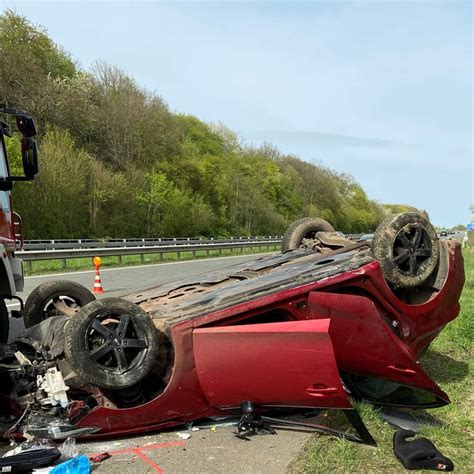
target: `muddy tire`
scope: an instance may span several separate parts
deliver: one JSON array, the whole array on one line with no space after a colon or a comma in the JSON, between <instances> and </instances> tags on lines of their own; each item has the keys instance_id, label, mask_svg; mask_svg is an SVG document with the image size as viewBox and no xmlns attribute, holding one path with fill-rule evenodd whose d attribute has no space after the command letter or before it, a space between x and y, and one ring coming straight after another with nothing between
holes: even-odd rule
<instances>
[{"instance_id":1,"label":"muddy tire","mask_svg":"<svg viewBox=\"0 0 474 474\"><path fill-rule=\"evenodd\" d=\"M308 238L314 238L316 233L321 231L324 232L334 232L335 230L331 224L323 219L309 217L300 219L292 223L287 229L282 239L281 251L285 252L289 250L299 249L302 244L303 239Z\"/></svg>"},{"instance_id":2,"label":"muddy tire","mask_svg":"<svg viewBox=\"0 0 474 474\"><path fill-rule=\"evenodd\" d=\"M159 354L159 335L150 316L134 303L118 298L106 298L93 302L82 308L80 312L71 317L65 328L65 355L66 359L80 380L104 389L117 390L132 387L146 377L155 364Z\"/></svg>"},{"instance_id":3,"label":"muddy tire","mask_svg":"<svg viewBox=\"0 0 474 474\"><path fill-rule=\"evenodd\" d=\"M9 332L9 316L8 309L7 309L5 301L2 299L0 299L0 343L6 343L8 342Z\"/></svg>"},{"instance_id":4,"label":"muddy tire","mask_svg":"<svg viewBox=\"0 0 474 474\"><path fill-rule=\"evenodd\" d=\"M390 216L381 223L375 232L372 244L372 254L379 263L387 282L395 288L414 288L423 284L436 268L439 258L439 241L435 229L427 219L417 213L410 212Z\"/></svg>"},{"instance_id":5,"label":"muddy tire","mask_svg":"<svg viewBox=\"0 0 474 474\"><path fill-rule=\"evenodd\" d=\"M55 302L61 301L68 307L74 310L78 310L82 307L95 300L95 296L86 288L78 283L66 280L55 280L57 281L46 282L38 286L28 297L22 314L25 327L28 328L52 316L63 314L54 307Z\"/></svg>"}]
</instances>

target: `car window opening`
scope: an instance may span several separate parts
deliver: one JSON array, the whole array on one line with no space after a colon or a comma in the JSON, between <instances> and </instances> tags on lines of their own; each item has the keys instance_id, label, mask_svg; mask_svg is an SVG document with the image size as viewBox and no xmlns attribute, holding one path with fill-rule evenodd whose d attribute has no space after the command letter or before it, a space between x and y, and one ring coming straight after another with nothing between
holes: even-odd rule
<instances>
[{"instance_id":1,"label":"car window opening","mask_svg":"<svg viewBox=\"0 0 474 474\"><path fill-rule=\"evenodd\" d=\"M446 405L446 402L440 399L428 391L417 387L411 387L381 378L345 373L341 376L354 398L372 403L376 405L393 406L409 408L434 408Z\"/></svg>"}]
</instances>

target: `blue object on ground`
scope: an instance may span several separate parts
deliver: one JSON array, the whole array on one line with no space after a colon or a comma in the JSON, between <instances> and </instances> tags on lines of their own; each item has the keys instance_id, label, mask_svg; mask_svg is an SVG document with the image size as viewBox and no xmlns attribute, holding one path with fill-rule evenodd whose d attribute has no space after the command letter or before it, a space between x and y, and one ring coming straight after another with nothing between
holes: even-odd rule
<instances>
[{"instance_id":1,"label":"blue object on ground","mask_svg":"<svg viewBox=\"0 0 474 474\"><path fill-rule=\"evenodd\" d=\"M50 474L90 474L90 463L88 458L83 455L79 455L74 458L64 462L54 467L50 472Z\"/></svg>"}]
</instances>

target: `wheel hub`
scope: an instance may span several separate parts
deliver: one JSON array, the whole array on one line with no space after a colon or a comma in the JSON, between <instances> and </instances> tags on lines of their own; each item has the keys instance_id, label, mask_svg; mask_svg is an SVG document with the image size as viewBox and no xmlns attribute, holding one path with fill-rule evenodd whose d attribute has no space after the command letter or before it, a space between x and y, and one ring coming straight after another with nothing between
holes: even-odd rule
<instances>
[{"instance_id":1,"label":"wheel hub","mask_svg":"<svg viewBox=\"0 0 474 474\"><path fill-rule=\"evenodd\" d=\"M94 319L90 324L86 332L86 347L88 347L90 358L100 366L109 370L122 372L138 365L143 358L148 347L146 338L142 337L137 329L132 317L128 313L114 316L107 315Z\"/></svg>"},{"instance_id":2,"label":"wheel hub","mask_svg":"<svg viewBox=\"0 0 474 474\"><path fill-rule=\"evenodd\" d=\"M393 246L393 254L394 262L397 268L401 273L406 275L415 276L420 273L424 262L430 257L432 252L431 241L428 235L423 227L416 225L407 225L396 234Z\"/></svg>"}]
</instances>

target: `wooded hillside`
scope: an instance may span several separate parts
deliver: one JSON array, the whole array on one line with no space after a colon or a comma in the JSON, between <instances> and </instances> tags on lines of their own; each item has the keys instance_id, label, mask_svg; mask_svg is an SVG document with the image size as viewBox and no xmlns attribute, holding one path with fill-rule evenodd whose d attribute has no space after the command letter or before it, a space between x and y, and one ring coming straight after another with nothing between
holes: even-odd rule
<instances>
[{"instance_id":1,"label":"wooded hillside","mask_svg":"<svg viewBox=\"0 0 474 474\"><path fill-rule=\"evenodd\" d=\"M327 219L338 229L348 232L370 232L390 210L368 199L362 188L350 177L281 153L270 144L256 148L242 145L236 135L224 126L205 123L194 116L173 113L163 99L141 88L133 79L113 66L98 62L91 72L82 70L66 52L52 41L44 30L8 10L0 18L0 102L29 111L36 118L40 136L40 173L34 183L16 183L13 193L14 208L25 218L27 238L190 236L265 235L282 233L288 223L302 216L317 216ZM14 137L6 143L12 167L20 165L19 137Z\"/></svg>"}]
</instances>

